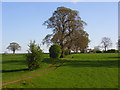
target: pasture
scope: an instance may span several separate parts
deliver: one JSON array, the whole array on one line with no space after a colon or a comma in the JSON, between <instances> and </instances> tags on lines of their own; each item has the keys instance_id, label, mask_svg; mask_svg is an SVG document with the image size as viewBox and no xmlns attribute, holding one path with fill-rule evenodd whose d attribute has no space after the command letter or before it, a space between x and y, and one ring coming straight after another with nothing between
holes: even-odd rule
<instances>
[{"instance_id":1,"label":"pasture","mask_svg":"<svg viewBox=\"0 0 120 90\"><path fill-rule=\"evenodd\" d=\"M45 73L41 75L31 78L17 82L9 84L2 86L4 88L118 88L118 53L102 53L96 54L98 53L94 54L73 54L69 55L62 59L57 60L53 59L50 59L48 54L44 54L44 60L42 65L41 68L38 69L33 71L29 71L27 67L27 63L25 59L24 55L2 55L2 83L6 83L11 81L18 80L24 78L41 73L52 70L54 68L58 65L65 60L67 60L61 66L54 70L48 73ZM54 66L46 70L45 68L48 67L54 63L57 62Z\"/></svg>"}]
</instances>

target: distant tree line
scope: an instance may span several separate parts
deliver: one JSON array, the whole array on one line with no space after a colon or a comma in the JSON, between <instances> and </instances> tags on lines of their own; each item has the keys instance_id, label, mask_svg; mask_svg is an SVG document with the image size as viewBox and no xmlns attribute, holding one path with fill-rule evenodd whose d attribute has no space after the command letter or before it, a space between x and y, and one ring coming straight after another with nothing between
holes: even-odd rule
<instances>
[{"instance_id":1,"label":"distant tree line","mask_svg":"<svg viewBox=\"0 0 120 90\"><path fill-rule=\"evenodd\" d=\"M117 44L118 50L114 49L110 49L108 48L112 46L112 42L110 38L106 37L103 37L101 42L101 46L95 46L93 50L91 50L92 52L97 53L115 53L120 51L119 47L120 49L120 40L119 38ZM99 49L103 48L103 50L102 51Z\"/></svg>"}]
</instances>

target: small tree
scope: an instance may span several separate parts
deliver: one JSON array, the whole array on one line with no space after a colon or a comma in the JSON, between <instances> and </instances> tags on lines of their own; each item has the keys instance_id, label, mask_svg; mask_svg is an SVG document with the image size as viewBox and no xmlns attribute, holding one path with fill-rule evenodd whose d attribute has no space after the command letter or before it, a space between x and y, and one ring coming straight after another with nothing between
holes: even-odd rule
<instances>
[{"instance_id":1,"label":"small tree","mask_svg":"<svg viewBox=\"0 0 120 90\"><path fill-rule=\"evenodd\" d=\"M8 49L14 52L13 53L14 55L16 50L20 50L21 49L21 45L20 47L19 44L15 42L14 42L10 43L10 45L6 48Z\"/></svg>"},{"instance_id":2,"label":"small tree","mask_svg":"<svg viewBox=\"0 0 120 90\"><path fill-rule=\"evenodd\" d=\"M61 46L58 44L54 44L53 46L52 44L49 50L49 53L51 58L59 58L61 55L62 50L61 52Z\"/></svg>"},{"instance_id":3,"label":"small tree","mask_svg":"<svg viewBox=\"0 0 120 90\"><path fill-rule=\"evenodd\" d=\"M111 46L112 44L111 39L107 37L103 37L101 43L102 45L103 43L103 47L105 50L106 53L107 48Z\"/></svg>"},{"instance_id":4,"label":"small tree","mask_svg":"<svg viewBox=\"0 0 120 90\"><path fill-rule=\"evenodd\" d=\"M26 54L26 58L28 62L28 67L30 70L34 70L40 67L41 63L43 59L43 53L41 49L40 50L40 46L35 44L35 41L32 42L32 40L28 46L29 46L28 54Z\"/></svg>"}]
</instances>

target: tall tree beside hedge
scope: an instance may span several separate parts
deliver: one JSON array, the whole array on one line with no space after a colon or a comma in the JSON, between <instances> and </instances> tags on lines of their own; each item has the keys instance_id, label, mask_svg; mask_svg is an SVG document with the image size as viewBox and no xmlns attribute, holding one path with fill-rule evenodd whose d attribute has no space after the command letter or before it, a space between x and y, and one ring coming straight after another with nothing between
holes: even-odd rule
<instances>
[{"instance_id":1,"label":"tall tree beside hedge","mask_svg":"<svg viewBox=\"0 0 120 90\"><path fill-rule=\"evenodd\" d=\"M26 54L26 58L28 62L28 67L30 70L34 70L40 67L41 63L43 59L43 54L42 50L41 50L39 45L35 44L35 41L32 42L32 40L28 46L29 46L28 54Z\"/></svg>"},{"instance_id":2,"label":"tall tree beside hedge","mask_svg":"<svg viewBox=\"0 0 120 90\"><path fill-rule=\"evenodd\" d=\"M61 46L58 44L54 44L53 46L52 44L49 50L49 53L51 58L59 58L61 55L62 50L61 52Z\"/></svg>"}]
</instances>

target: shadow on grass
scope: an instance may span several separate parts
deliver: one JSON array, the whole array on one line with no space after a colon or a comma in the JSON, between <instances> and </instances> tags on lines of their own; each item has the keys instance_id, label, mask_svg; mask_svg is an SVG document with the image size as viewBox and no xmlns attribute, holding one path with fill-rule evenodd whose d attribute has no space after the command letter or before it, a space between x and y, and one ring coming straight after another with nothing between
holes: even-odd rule
<instances>
[{"instance_id":1,"label":"shadow on grass","mask_svg":"<svg viewBox=\"0 0 120 90\"><path fill-rule=\"evenodd\" d=\"M27 61L21 60L11 60L7 61L2 61L2 64L13 64L13 63L17 65L26 65L27 63ZM53 64L55 62L63 62L58 59L44 58L43 63ZM26 68L24 69L20 69L8 70L4 70L0 71L0 73L4 73L15 72L24 71L28 71L30 69Z\"/></svg>"},{"instance_id":2,"label":"shadow on grass","mask_svg":"<svg viewBox=\"0 0 120 90\"><path fill-rule=\"evenodd\" d=\"M118 68L118 62L120 62L119 60L109 61L82 61L70 60L70 62L69 60L67 64L66 62L63 66L67 66L80 67L105 67Z\"/></svg>"},{"instance_id":3,"label":"shadow on grass","mask_svg":"<svg viewBox=\"0 0 120 90\"><path fill-rule=\"evenodd\" d=\"M114 68L118 68L119 65L120 68L120 64L118 65L118 64L120 61L120 60L112 60L108 61L110 60L100 61L96 60L98 61L93 60L95 61L84 60L86 61L80 60L74 60L74 57L72 60L68 60L61 66L65 66L78 67L107 67ZM56 62L60 63L64 61L63 59L56 59L48 58L44 58L43 63L52 64ZM0 71L0 73L3 72L1 73L15 72L23 71L27 71L30 69L26 68L25 69L21 69L9 70L4 70ZM1 63L13 63L20 64L20 63L25 65L25 62L24 61L20 61L16 60L18 61L14 60L10 60L12 61L4 61ZM107 57L110 58L119 58L117 57Z\"/></svg>"},{"instance_id":4,"label":"shadow on grass","mask_svg":"<svg viewBox=\"0 0 120 90\"><path fill-rule=\"evenodd\" d=\"M2 61L2 64L6 64L13 63L19 65L23 65L27 64L27 61L23 60L11 60L7 61Z\"/></svg>"},{"instance_id":5,"label":"shadow on grass","mask_svg":"<svg viewBox=\"0 0 120 90\"><path fill-rule=\"evenodd\" d=\"M92 61L94 60L90 61L88 60L82 61L84 60L78 60L80 61L76 60L72 59L73 60L68 60L61 66L66 66L79 67L107 67L114 68L112 67L117 68L118 68L119 64L118 66L118 62L120 62L120 60L112 60L108 61L110 60L98 61L100 60L94 61L96 60ZM61 62L65 61L61 59L55 60L56 59L45 58L44 61L46 63L52 64L53 63L56 61ZM119 58L117 57L109 57L112 58Z\"/></svg>"},{"instance_id":6,"label":"shadow on grass","mask_svg":"<svg viewBox=\"0 0 120 90\"><path fill-rule=\"evenodd\" d=\"M116 59L116 58L120 59L120 56L116 57L108 57L106 58Z\"/></svg>"},{"instance_id":7,"label":"shadow on grass","mask_svg":"<svg viewBox=\"0 0 120 90\"><path fill-rule=\"evenodd\" d=\"M60 63L64 61L60 59L48 58L44 58L43 62L45 63L52 64L56 62L59 62Z\"/></svg>"},{"instance_id":8,"label":"shadow on grass","mask_svg":"<svg viewBox=\"0 0 120 90\"><path fill-rule=\"evenodd\" d=\"M24 71L28 71L30 69L27 68L25 69L21 69L9 70L4 70L0 71L1 74L1 72L4 73L15 72Z\"/></svg>"}]
</instances>

